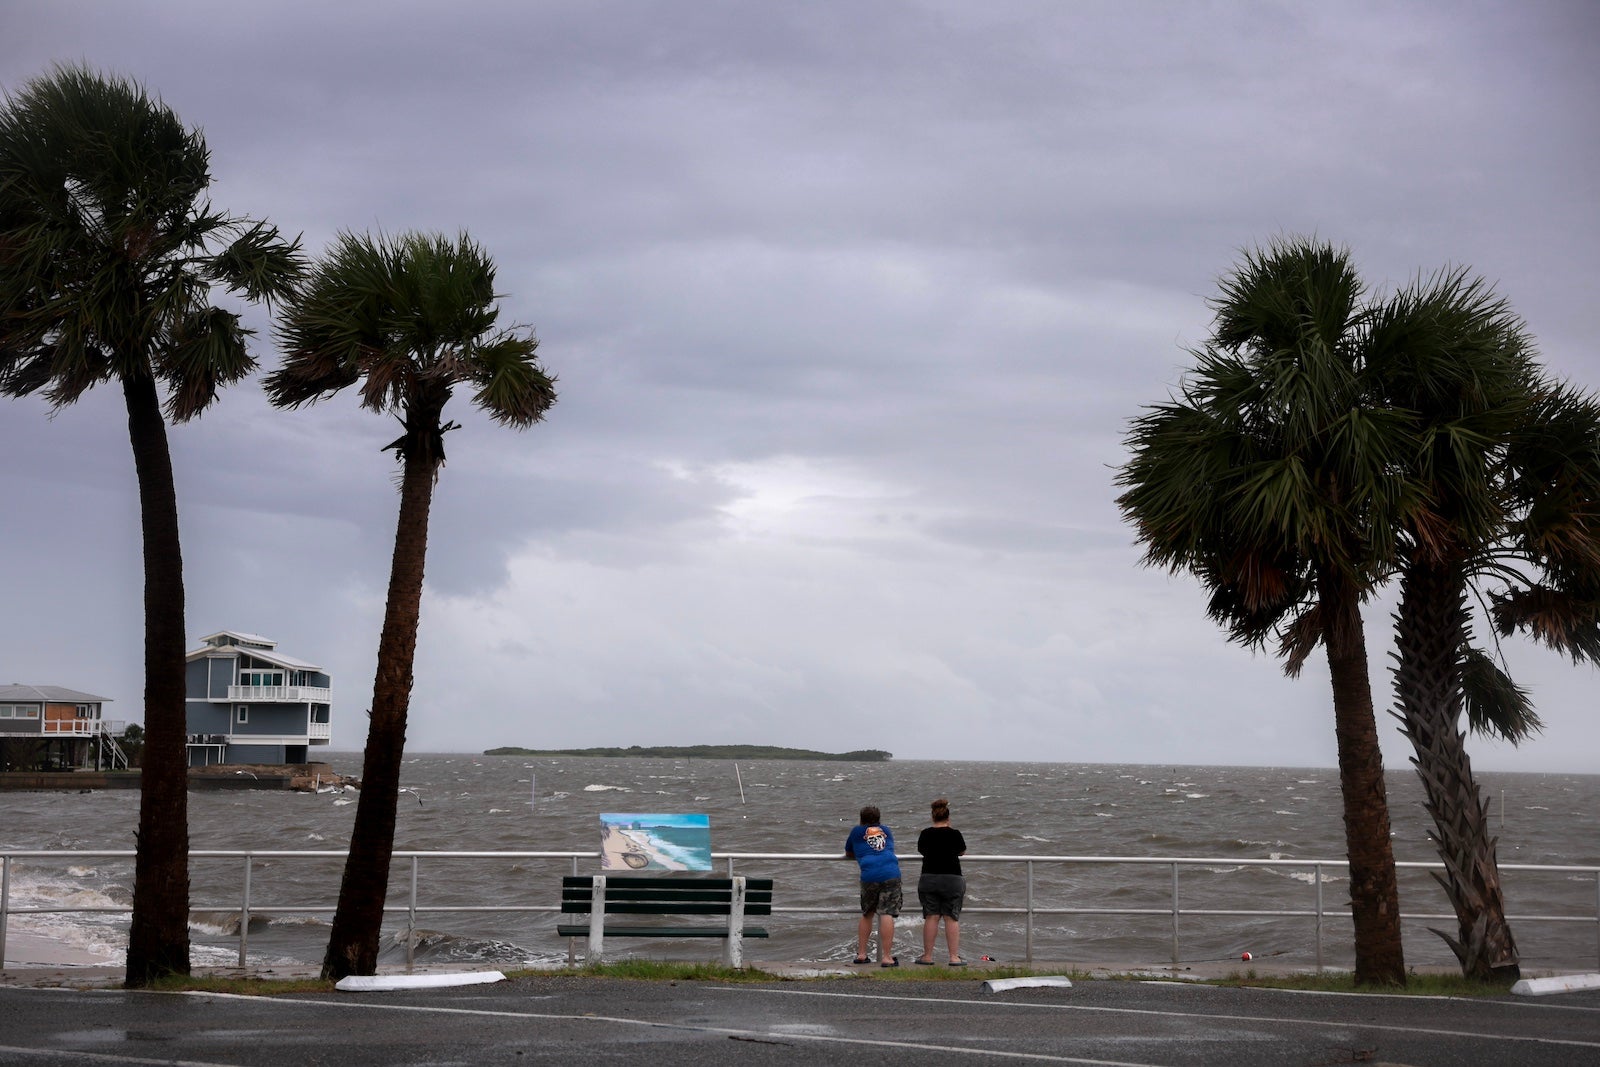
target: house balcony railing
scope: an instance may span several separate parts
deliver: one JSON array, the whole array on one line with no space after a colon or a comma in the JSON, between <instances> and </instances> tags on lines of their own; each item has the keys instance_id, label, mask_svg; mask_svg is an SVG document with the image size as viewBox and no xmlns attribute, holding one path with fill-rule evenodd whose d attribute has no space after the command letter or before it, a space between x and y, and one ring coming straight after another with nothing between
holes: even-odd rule
<instances>
[{"instance_id":1,"label":"house balcony railing","mask_svg":"<svg viewBox=\"0 0 1600 1067\"><path fill-rule=\"evenodd\" d=\"M331 739L331 724L324 722L312 722L308 724L307 735L309 739Z\"/></svg>"},{"instance_id":2,"label":"house balcony railing","mask_svg":"<svg viewBox=\"0 0 1600 1067\"><path fill-rule=\"evenodd\" d=\"M47 736L65 736L90 737L106 734L120 735L124 731L126 724L122 721L95 719L46 719L43 723L43 734Z\"/></svg>"},{"instance_id":3,"label":"house balcony railing","mask_svg":"<svg viewBox=\"0 0 1600 1067\"><path fill-rule=\"evenodd\" d=\"M235 702L331 703L331 690L326 687L296 686L229 686L227 700Z\"/></svg>"}]
</instances>

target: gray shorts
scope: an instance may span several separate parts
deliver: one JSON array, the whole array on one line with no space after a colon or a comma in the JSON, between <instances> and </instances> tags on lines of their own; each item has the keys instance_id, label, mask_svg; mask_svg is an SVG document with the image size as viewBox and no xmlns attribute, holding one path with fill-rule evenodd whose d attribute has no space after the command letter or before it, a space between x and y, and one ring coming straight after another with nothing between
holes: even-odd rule
<instances>
[{"instance_id":1,"label":"gray shorts","mask_svg":"<svg viewBox=\"0 0 1600 1067\"><path fill-rule=\"evenodd\" d=\"M860 883L860 907L863 916L870 915L875 912L892 917L898 917L903 903L902 879L897 878L878 882Z\"/></svg>"},{"instance_id":2,"label":"gray shorts","mask_svg":"<svg viewBox=\"0 0 1600 1067\"><path fill-rule=\"evenodd\" d=\"M959 921L965 894L965 881L963 876L950 874L922 874L919 879L918 894L924 917L943 916Z\"/></svg>"}]
</instances>

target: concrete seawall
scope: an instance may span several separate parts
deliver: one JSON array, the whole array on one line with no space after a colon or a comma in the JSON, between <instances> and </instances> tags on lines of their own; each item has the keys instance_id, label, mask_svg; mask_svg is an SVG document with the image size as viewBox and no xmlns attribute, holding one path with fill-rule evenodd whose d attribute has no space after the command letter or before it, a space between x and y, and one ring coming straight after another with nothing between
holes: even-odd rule
<instances>
[{"instance_id":1,"label":"concrete seawall","mask_svg":"<svg viewBox=\"0 0 1600 1067\"><path fill-rule=\"evenodd\" d=\"M141 777L138 770L109 772L83 771L53 772L0 772L0 791L78 791L112 789L139 789Z\"/></svg>"},{"instance_id":2,"label":"concrete seawall","mask_svg":"<svg viewBox=\"0 0 1600 1067\"><path fill-rule=\"evenodd\" d=\"M338 774L325 764L315 763L300 765L216 765L188 770L188 788L192 790L221 790L250 789L311 791L318 788L355 786L355 780ZM138 789L141 777L139 768L125 771L0 772L0 791L84 791L108 789Z\"/></svg>"}]
</instances>

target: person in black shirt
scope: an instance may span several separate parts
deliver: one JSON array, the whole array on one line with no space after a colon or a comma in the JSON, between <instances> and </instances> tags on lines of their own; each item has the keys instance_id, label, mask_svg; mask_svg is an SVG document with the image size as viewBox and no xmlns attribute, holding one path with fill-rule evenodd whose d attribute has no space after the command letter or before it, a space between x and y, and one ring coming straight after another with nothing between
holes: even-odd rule
<instances>
[{"instance_id":1,"label":"person in black shirt","mask_svg":"<svg viewBox=\"0 0 1600 1067\"><path fill-rule=\"evenodd\" d=\"M950 811L947 799L940 798L932 802L932 825L920 832L917 849L924 859L917 892L924 916L923 953L915 962L920 965L934 965L933 955L939 924L943 921L950 966L966 966L966 962L959 954L959 919L966 889L959 858L967 849L962 833L950 825Z\"/></svg>"}]
</instances>

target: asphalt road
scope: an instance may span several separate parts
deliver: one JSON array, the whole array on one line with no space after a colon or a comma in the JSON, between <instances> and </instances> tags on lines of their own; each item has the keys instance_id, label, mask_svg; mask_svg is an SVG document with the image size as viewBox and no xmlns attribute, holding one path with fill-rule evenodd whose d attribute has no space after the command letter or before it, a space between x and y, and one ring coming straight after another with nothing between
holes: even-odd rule
<instances>
[{"instance_id":1,"label":"asphalt road","mask_svg":"<svg viewBox=\"0 0 1600 1067\"><path fill-rule=\"evenodd\" d=\"M1600 1064L1600 991L1543 997L1449 998L1320 994L1132 981L1083 981L1071 987L983 993L980 982L905 982L868 979L750 984L532 977L491 985L420 991L260 997L15 987L0 989L0 1063L44 1067L119 1064L248 1065L252 1067L525 1064L830 1064L1048 1063L1165 1065L1404 1064L1418 1067Z\"/></svg>"}]
</instances>

